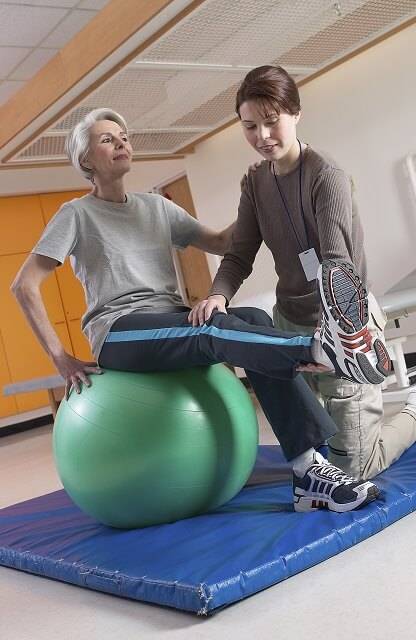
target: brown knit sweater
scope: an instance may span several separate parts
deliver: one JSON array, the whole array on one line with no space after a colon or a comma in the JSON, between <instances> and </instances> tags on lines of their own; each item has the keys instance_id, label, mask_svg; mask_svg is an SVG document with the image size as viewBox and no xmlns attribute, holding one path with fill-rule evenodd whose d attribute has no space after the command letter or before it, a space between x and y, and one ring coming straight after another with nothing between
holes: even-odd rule
<instances>
[{"instance_id":1,"label":"brown knit sweater","mask_svg":"<svg viewBox=\"0 0 416 640\"><path fill-rule=\"evenodd\" d=\"M299 163L289 174L276 176L297 232L297 239L285 208L269 161L264 161L256 171L251 171L244 181L239 207L237 223L233 234L231 248L224 256L212 286L211 294L223 294L229 302L245 279L250 275L255 257L263 240L272 253L278 278L276 290L276 302L278 311L290 321L307 326L317 325L319 309L319 301L315 281L307 281L298 256L301 251L314 247L319 260L330 258L342 258L354 264L365 283L367 277L362 228L353 197L351 179L330 159L308 147L303 150L302 171L302 200L309 240L308 244L301 212L299 188Z\"/></svg>"}]
</instances>

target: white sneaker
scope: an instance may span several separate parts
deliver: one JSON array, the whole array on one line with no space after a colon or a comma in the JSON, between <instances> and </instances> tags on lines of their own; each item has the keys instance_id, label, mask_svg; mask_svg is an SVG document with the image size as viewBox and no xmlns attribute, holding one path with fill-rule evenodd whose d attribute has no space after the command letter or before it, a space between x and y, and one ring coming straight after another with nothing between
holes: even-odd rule
<instances>
[{"instance_id":1,"label":"white sneaker","mask_svg":"<svg viewBox=\"0 0 416 640\"><path fill-rule=\"evenodd\" d=\"M324 260L319 268L318 275L319 291L323 309L320 337L322 348L331 360L337 376L358 383L380 384L391 371L391 363L385 344L378 338L374 338L370 333L367 327L368 321L368 306L367 293L357 273L351 264L340 260Z\"/></svg>"},{"instance_id":2,"label":"white sneaker","mask_svg":"<svg viewBox=\"0 0 416 640\"><path fill-rule=\"evenodd\" d=\"M303 476L298 476L294 470L293 475L293 488L294 510L298 512L308 512L320 509L326 509L337 512L345 512L357 509L376 499L380 493L378 487L370 481L360 481L346 474L340 469L332 465L317 451L314 455L314 460Z\"/></svg>"}]
</instances>

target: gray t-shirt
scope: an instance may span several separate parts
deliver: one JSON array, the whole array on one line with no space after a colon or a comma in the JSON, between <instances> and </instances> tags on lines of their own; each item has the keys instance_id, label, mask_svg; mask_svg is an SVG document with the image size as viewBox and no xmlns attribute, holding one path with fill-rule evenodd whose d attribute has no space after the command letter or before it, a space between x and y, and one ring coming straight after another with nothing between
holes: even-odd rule
<instances>
[{"instance_id":1,"label":"gray t-shirt","mask_svg":"<svg viewBox=\"0 0 416 640\"><path fill-rule=\"evenodd\" d=\"M90 194L64 204L50 221L32 252L52 258L62 263L69 255L74 273L84 287L87 309L82 319L82 329L90 343L94 357L98 357L106 336L112 325L118 318L133 311L164 311L183 306L184 302L177 291L177 281L172 254L172 247L183 248L190 244L201 228L199 222L177 205L157 194L130 194L126 203L115 203L99 199Z\"/></svg>"}]
</instances>

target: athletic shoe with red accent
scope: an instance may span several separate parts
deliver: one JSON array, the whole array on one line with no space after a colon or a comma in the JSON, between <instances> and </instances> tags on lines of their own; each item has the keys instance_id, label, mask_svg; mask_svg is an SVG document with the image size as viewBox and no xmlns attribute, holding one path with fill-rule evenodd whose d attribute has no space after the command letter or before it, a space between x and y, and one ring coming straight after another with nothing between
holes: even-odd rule
<instances>
[{"instance_id":1,"label":"athletic shoe with red accent","mask_svg":"<svg viewBox=\"0 0 416 640\"><path fill-rule=\"evenodd\" d=\"M307 512L324 509L342 513L360 508L374 500L380 495L380 491L376 485L369 481L360 481L346 474L340 469L330 464L319 452L315 452L313 462L302 477L293 472L293 488L294 510L298 512Z\"/></svg>"},{"instance_id":2,"label":"athletic shoe with red accent","mask_svg":"<svg viewBox=\"0 0 416 640\"><path fill-rule=\"evenodd\" d=\"M332 259L323 261L318 272L319 291L322 304L322 317L320 337L322 347L334 366L336 375L357 383L381 384L391 371L391 363L386 346L379 338L374 338L367 328L368 320L368 306L367 293L361 281L352 264L339 260Z\"/></svg>"}]
</instances>

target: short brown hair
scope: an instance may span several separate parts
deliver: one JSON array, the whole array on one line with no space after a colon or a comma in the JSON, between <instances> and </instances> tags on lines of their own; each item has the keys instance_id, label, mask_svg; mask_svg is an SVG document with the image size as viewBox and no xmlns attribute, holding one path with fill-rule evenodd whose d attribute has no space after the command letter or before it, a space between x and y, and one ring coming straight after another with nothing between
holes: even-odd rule
<instances>
[{"instance_id":1,"label":"short brown hair","mask_svg":"<svg viewBox=\"0 0 416 640\"><path fill-rule=\"evenodd\" d=\"M294 80L282 67L278 66L264 65L251 70L244 79L238 90L236 98L236 112L240 118L240 108L243 103L247 101L252 101L257 102L264 113L265 116L271 107L279 115L282 111L292 115L297 115L301 110L300 99L298 89Z\"/></svg>"}]
</instances>

